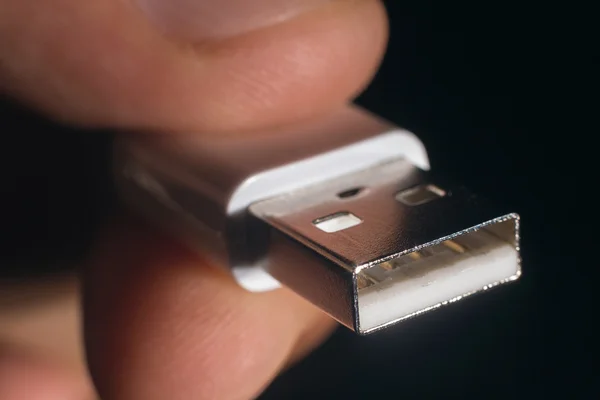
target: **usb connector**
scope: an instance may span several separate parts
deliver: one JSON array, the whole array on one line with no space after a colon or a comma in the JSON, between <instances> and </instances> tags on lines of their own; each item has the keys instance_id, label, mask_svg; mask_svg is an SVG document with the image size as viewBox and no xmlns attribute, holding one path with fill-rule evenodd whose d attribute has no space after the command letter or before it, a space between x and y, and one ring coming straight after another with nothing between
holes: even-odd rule
<instances>
[{"instance_id":1,"label":"usb connector","mask_svg":"<svg viewBox=\"0 0 600 400\"><path fill-rule=\"evenodd\" d=\"M518 215L499 211L465 189L434 178L403 159L398 159L355 173L254 204L250 208L251 213L271 227L266 266L269 273L328 312L342 323L363 335L402 320L463 298L469 295L515 279L521 274L518 241Z\"/></svg>"},{"instance_id":2,"label":"usb connector","mask_svg":"<svg viewBox=\"0 0 600 400\"><path fill-rule=\"evenodd\" d=\"M118 143L116 151L116 178L123 198L131 208L176 234L185 241L230 270L234 278L245 288L252 291L271 290L283 283L343 324L361 334L372 332L394 323L520 277L519 232L519 215L494 206L465 189L429 172L429 165L424 147L415 136L357 108L341 110L325 118L276 135L204 140L200 137L144 137L126 138Z\"/></svg>"}]
</instances>

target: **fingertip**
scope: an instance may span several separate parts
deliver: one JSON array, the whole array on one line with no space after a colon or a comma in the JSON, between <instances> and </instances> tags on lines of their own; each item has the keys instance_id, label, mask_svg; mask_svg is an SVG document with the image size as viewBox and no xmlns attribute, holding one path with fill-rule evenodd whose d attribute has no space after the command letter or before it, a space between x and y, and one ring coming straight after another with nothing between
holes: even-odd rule
<instances>
[{"instance_id":1,"label":"fingertip","mask_svg":"<svg viewBox=\"0 0 600 400\"><path fill-rule=\"evenodd\" d=\"M91 372L101 396L108 399L158 399L171 398L175 392L180 398L213 398L226 399L251 398L261 391L289 361L291 357L316 346L333 323L312 305L285 289L261 294L254 294L244 291L227 275L219 271L167 237L156 233L144 224L129 222L109 231L95 253L87 274L84 296L86 345Z\"/></svg>"}]
</instances>

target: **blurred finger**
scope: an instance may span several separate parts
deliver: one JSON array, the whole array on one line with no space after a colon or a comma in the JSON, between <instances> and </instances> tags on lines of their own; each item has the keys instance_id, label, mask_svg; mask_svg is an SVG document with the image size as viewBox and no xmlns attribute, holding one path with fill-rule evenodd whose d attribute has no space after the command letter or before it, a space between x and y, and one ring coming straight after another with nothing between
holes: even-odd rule
<instances>
[{"instance_id":1,"label":"blurred finger","mask_svg":"<svg viewBox=\"0 0 600 400\"><path fill-rule=\"evenodd\" d=\"M85 331L90 367L101 397L108 400L117 399L242 399L256 396L294 356L302 354L317 345L332 330L333 324L325 314L286 289L260 294L249 293L239 287L231 277L205 262L168 238L155 234L146 225L124 222L109 231L96 249L86 278L85 297Z\"/></svg>"},{"instance_id":2,"label":"blurred finger","mask_svg":"<svg viewBox=\"0 0 600 400\"><path fill-rule=\"evenodd\" d=\"M235 132L282 124L324 112L353 98L369 81L383 52L386 35L386 21L383 6L376 0L281 1L277 0L246 1L172 0L104 1L57 0L46 1L25 0L0 0L0 88L56 118L85 125L201 132Z\"/></svg>"},{"instance_id":3,"label":"blurred finger","mask_svg":"<svg viewBox=\"0 0 600 400\"><path fill-rule=\"evenodd\" d=\"M92 400L95 393L86 369L82 351L79 318L79 299L77 281L72 278L59 277L41 282L0 282L0 400Z\"/></svg>"},{"instance_id":4,"label":"blurred finger","mask_svg":"<svg viewBox=\"0 0 600 400\"><path fill-rule=\"evenodd\" d=\"M80 332L80 318L79 283L75 276L56 276L34 281L14 282L0 282L0 342L11 343L42 352L50 357L62 360L65 364L80 367L84 362L83 350L83 343Z\"/></svg>"},{"instance_id":5,"label":"blurred finger","mask_svg":"<svg viewBox=\"0 0 600 400\"><path fill-rule=\"evenodd\" d=\"M93 400L95 395L92 387L85 374L85 370L75 370L44 354L32 349L24 349L13 344L0 346L0 399L6 400Z\"/></svg>"}]
</instances>

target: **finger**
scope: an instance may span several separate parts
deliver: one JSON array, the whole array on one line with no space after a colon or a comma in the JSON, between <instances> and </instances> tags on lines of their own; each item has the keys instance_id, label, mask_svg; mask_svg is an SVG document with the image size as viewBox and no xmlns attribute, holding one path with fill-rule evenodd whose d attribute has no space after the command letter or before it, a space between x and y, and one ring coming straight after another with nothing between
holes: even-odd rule
<instances>
[{"instance_id":1,"label":"finger","mask_svg":"<svg viewBox=\"0 0 600 400\"><path fill-rule=\"evenodd\" d=\"M376 0L247 1L171 0L105 1L56 0L49 1L23 0L0 0L0 88L60 119L93 126L111 126L157 130L190 130L202 132L236 132L283 124L324 112L351 99L366 85L378 64L385 45L386 23L383 6Z\"/></svg>"},{"instance_id":2,"label":"finger","mask_svg":"<svg viewBox=\"0 0 600 400\"><path fill-rule=\"evenodd\" d=\"M257 395L287 362L317 345L334 326L329 318L299 297L285 289L261 294L254 294L244 291L226 274L198 258L167 238L154 234L145 225L124 223L110 230L93 253L92 262L85 280L85 333L89 365L101 398L106 400L127 399L248 399Z\"/></svg>"},{"instance_id":3,"label":"finger","mask_svg":"<svg viewBox=\"0 0 600 400\"><path fill-rule=\"evenodd\" d=\"M13 282L0 282L0 400L92 400L95 393L84 362L79 317L79 294L77 281L72 277L58 277L42 281L17 283Z\"/></svg>"},{"instance_id":4,"label":"finger","mask_svg":"<svg viewBox=\"0 0 600 400\"><path fill-rule=\"evenodd\" d=\"M78 280L72 276L48 278L34 282L0 282L0 342L12 343L30 349L35 349L53 358L60 359L63 363L76 367L82 365L84 359L82 341L80 333L80 318L79 287Z\"/></svg>"},{"instance_id":5,"label":"finger","mask_svg":"<svg viewBox=\"0 0 600 400\"><path fill-rule=\"evenodd\" d=\"M7 400L94 400L94 391L86 375L84 370L75 370L50 357L36 349L27 349L14 344L0 344L0 399Z\"/></svg>"}]
</instances>

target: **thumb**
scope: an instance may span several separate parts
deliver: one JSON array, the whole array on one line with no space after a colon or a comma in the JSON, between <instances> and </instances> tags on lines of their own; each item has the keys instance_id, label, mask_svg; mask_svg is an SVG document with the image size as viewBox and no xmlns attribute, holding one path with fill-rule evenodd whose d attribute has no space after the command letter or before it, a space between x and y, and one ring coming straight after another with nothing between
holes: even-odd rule
<instances>
[{"instance_id":1,"label":"thumb","mask_svg":"<svg viewBox=\"0 0 600 400\"><path fill-rule=\"evenodd\" d=\"M96 1L64 0L0 0L0 89L58 119L83 125L156 130L228 132L261 129L271 125L285 124L324 112L349 100L366 85L378 64L384 48L387 28L383 6L376 0L229 0L216 2L211 0L118 0Z\"/></svg>"}]
</instances>

